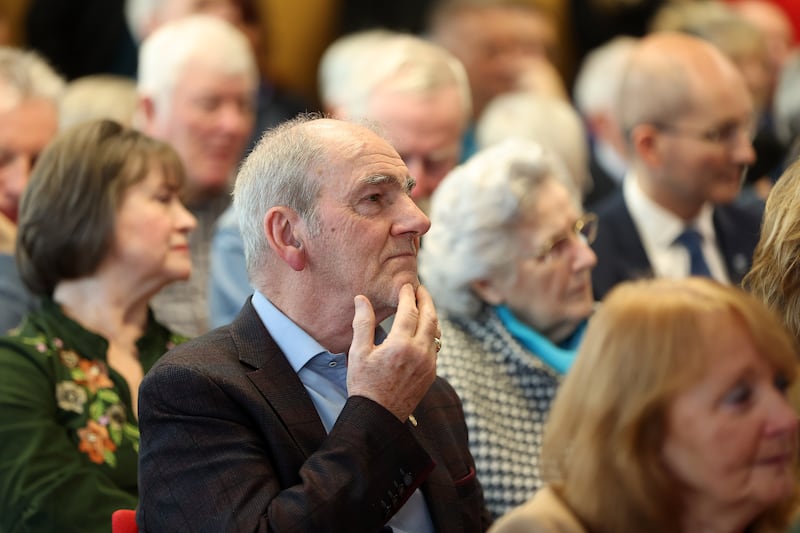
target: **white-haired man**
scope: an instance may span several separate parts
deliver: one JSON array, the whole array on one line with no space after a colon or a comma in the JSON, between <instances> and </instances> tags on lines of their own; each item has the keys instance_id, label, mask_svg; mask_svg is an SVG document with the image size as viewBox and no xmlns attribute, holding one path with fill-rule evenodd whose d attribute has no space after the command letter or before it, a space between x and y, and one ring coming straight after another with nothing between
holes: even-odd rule
<instances>
[{"instance_id":1,"label":"white-haired man","mask_svg":"<svg viewBox=\"0 0 800 533\"><path fill-rule=\"evenodd\" d=\"M628 166L624 136L619 125L619 102L618 95L628 58L635 47L637 39L629 36L619 36L595 49L585 56L578 71L574 86L574 96L575 104L585 123L591 143L590 170L594 187L584 199L585 206L592 206L620 187Z\"/></svg>"},{"instance_id":2,"label":"white-haired man","mask_svg":"<svg viewBox=\"0 0 800 533\"><path fill-rule=\"evenodd\" d=\"M190 240L194 272L189 281L172 284L152 301L156 315L174 330L189 335L202 334L208 327L207 299L209 249L216 219L229 205L231 180L251 134L258 74L255 60L247 38L233 26L217 17L194 15L163 25L146 39L140 50L138 89L140 97L137 122L144 132L170 143L181 156L187 176L181 199L199 222Z\"/></svg>"}]
</instances>

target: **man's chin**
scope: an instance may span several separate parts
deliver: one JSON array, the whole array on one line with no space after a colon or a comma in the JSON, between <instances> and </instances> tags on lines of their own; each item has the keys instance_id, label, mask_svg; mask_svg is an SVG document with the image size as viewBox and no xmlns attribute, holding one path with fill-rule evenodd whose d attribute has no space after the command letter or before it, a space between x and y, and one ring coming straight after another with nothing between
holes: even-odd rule
<instances>
[{"instance_id":1,"label":"man's chin","mask_svg":"<svg viewBox=\"0 0 800 533\"><path fill-rule=\"evenodd\" d=\"M395 286L395 293L394 295L396 300L399 301L399 293L401 288L406 284L410 283L415 291L421 285L418 275L415 273L405 273L396 277L397 282Z\"/></svg>"},{"instance_id":2,"label":"man's chin","mask_svg":"<svg viewBox=\"0 0 800 533\"><path fill-rule=\"evenodd\" d=\"M383 306L391 314L395 313L399 304L399 295L403 286L410 283L412 286L415 292L420 285L420 281L416 274L410 274L408 275L399 275L394 278L394 282L392 286L391 291L383 302Z\"/></svg>"}]
</instances>

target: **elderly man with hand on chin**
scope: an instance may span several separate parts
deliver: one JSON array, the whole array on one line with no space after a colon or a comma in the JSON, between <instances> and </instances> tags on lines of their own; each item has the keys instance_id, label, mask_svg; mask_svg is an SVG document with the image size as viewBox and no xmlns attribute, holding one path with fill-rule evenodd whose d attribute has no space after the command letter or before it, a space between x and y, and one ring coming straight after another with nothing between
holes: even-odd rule
<instances>
[{"instance_id":1,"label":"elderly man with hand on chin","mask_svg":"<svg viewBox=\"0 0 800 533\"><path fill-rule=\"evenodd\" d=\"M233 204L239 215L250 281L257 290L234 321L169 352L145 379L140 391L140 502L137 519L142 531L192 530L235 531L340 531L457 532L486 530L490 521L467 442L467 432L459 399L451 387L436 375L436 354L441 344L437 315L427 290L418 283L416 255L421 237L431 224L409 195L414 183L404 162L387 141L365 127L337 120L303 117L268 132L246 160L237 177ZM391 330L386 334L377 324L396 313Z\"/></svg>"},{"instance_id":2,"label":"elderly man with hand on chin","mask_svg":"<svg viewBox=\"0 0 800 533\"><path fill-rule=\"evenodd\" d=\"M460 140L466 126L471 108L469 86L464 68L458 60L442 48L412 35L382 30L368 30L343 36L329 46L322 58L319 67L320 93L324 110L335 118L354 121L368 120L377 123L386 137L399 154L416 183L411 197L425 213L432 193L445 176L458 162L460 155ZM209 283L209 314L212 327L227 324L233 319L253 290L247 280L242 240L234 212L230 208L219 218L211 249L211 271Z\"/></svg>"},{"instance_id":3,"label":"elderly man with hand on chin","mask_svg":"<svg viewBox=\"0 0 800 533\"><path fill-rule=\"evenodd\" d=\"M153 299L153 308L157 317L175 331L192 337L208 330L207 294L210 246L216 221L230 204L231 183L253 129L258 72L250 43L242 32L224 20L208 15L191 15L165 24L146 38L140 50L138 83L139 103L136 124L143 132L173 146L180 156L188 177L181 193L181 199L197 220L197 227L190 236L193 271L190 279L172 284Z\"/></svg>"}]
</instances>

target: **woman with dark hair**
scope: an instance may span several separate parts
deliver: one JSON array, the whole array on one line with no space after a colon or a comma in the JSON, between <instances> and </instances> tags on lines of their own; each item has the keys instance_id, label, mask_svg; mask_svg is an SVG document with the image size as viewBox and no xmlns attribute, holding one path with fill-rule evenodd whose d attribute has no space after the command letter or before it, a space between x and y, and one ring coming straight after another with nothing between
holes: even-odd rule
<instances>
[{"instance_id":1,"label":"woman with dark hair","mask_svg":"<svg viewBox=\"0 0 800 533\"><path fill-rule=\"evenodd\" d=\"M41 297L41 309L30 313L19 328L0 342L0 531L109 531L112 510L137 506L137 467L139 436L136 407L137 390L144 374L167 349L183 340L156 322L148 308L149 299L166 284L190 276L191 268L187 235L196 223L177 197L184 176L180 161L170 146L106 120L79 125L56 138L40 156L21 202L16 253L21 277L30 290Z\"/></svg>"}]
</instances>

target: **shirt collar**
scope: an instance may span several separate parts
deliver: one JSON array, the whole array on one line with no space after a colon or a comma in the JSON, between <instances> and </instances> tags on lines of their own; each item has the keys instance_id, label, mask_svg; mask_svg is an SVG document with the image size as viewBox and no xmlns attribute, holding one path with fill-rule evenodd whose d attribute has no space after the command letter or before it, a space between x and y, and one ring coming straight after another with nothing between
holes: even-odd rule
<instances>
[{"instance_id":1,"label":"shirt collar","mask_svg":"<svg viewBox=\"0 0 800 533\"><path fill-rule=\"evenodd\" d=\"M252 304L257 314L277 345L283 353L295 372L299 372L314 356L327 351L324 347L271 303L260 291L256 290L252 298Z\"/></svg>"},{"instance_id":2,"label":"shirt collar","mask_svg":"<svg viewBox=\"0 0 800 533\"><path fill-rule=\"evenodd\" d=\"M687 223L649 198L642 189L634 172L630 172L623 182L623 192L625 201L639 233L648 241L658 248L665 248L673 245L674 241L684 230L688 226L694 227L702 236L705 242L715 242L715 235L713 225L713 207L708 203L704 204L695 220Z\"/></svg>"}]
</instances>

